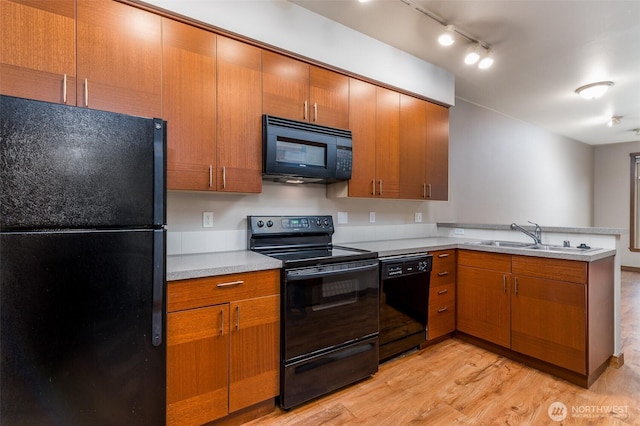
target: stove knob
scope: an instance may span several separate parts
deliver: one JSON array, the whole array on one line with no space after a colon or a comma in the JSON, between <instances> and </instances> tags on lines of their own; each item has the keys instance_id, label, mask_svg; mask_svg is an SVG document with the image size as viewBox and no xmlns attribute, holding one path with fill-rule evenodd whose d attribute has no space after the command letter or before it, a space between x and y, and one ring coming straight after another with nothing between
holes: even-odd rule
<instances>
[{"instance_id":1,"label":"stove knob","mask_svg":"<svg viewBox=\"0 0 640 426\"><path fill-rule=\"evenodd\" d=\"M322 223L320 218L317 218L316 220L316 224L319 228L320 227Z\"/></svg>"},{"instance_id":2,"label":"stove knob","mask_svg":"<svg viewBox=\"0 0 640 426\"><path fill-rule=\"evenodd\" d=\"M324 219L324 226L328 226L329 224L329 223L328 219Z\"/></svg>"},{"instance_id":3,"label":"stove knob","mask_svg":"<svg viewBox=\"0 0 640 426\"><path fill-rule=\"evenodd\" d=\"M267 227L269 227L269 228L273 226L274 224L272 220L268 220L267 223Z\"/></svg>"},{"instance_id":4,"label":"stove knob","mask_svg":"<svg viewBox=\"0 0 640 426\"><path fill-rule=\"evenodd\" d=\"M258 220L257 224L258 228L260 228L264 227L264 222L262 220Z\"/></svg>"},{"instance_id":5,"label":"stove knob","mask_svg":"<svg viewBox=\"0 0 640 426\"><path fill-rule=\"evenodd\" d=\"M426 271L428 266L428 262L424 261L420 261L418 265L418 269L421 271Z\"/></svg>"}]
</instances>

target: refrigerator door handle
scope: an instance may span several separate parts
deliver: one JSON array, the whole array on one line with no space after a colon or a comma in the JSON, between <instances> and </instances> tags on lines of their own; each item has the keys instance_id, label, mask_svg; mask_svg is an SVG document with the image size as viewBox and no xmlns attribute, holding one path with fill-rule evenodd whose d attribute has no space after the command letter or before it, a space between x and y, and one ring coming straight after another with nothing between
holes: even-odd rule
<instances>
[{"instance_id":1,"label":"refrigerator door handle","mask_svg":"<svg viewBox=\"0 0 640 426\"><path fill-rule=\"evenodd\" d=\"M166 172L166 122L155 117L154 122L154 211L153 216L154 225L159 226L166 224L166 184L165 180Z\"/></svg>"},{"instance_id":2,"label":"refrigerator door handle","mask_svg":"<svg viewBox=\"0 0 640 426\"><path fill-rule=\"evenodd\" d=\"M153 255L153 286L152 329L152 345L161 347L163 339L163 324L164 302L165 276L166 269L165 262L165 230L154 230L153 235L154 244Z\"/></svg>"}]
</instances>

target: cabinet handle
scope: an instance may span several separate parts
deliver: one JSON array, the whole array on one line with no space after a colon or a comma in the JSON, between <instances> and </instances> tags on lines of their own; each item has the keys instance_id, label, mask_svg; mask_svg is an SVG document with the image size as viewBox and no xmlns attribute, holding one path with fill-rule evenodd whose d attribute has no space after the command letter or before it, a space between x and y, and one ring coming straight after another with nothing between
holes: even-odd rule
<instances>
[{"instance_id":1,"label":"cabinet handle","mask_svg":"<svg viewBox=\"0 0 640 426\"><path fill-rule=\"evenodd\" d=\"M372 180L372 190L371 195L374 196L375 196L375 180Z\"/></svg>"},{"instance_id":2,"label":"cabinet handle","mask_svg":"<svg viewBox=\"0 0 640 426\"><path fill-rule=\"evenodd\" d=\"M235 328L237 332L239 330L240 314L240 306L238 305L236 305L236 321Z\"/></svg>"},{"instance_id":3,"label":"cabinet handle","mask_svg":"<svg viewBox=\"0 0 640 426\"><path fill-rule=\"evenodd\" d=\"M448 310L448 308L446 307L442 308L437 310L438 313L442 313Z\"/></svg>"},{"instance_id":4,"label":"cabinet handle","mask_svg":"<svg viewBox=\"0 0 640 426\"><path fill-rule=\"evenodd\" d=\"M448 271L442 271L444 272L440 272L439 271L438 276L444 276L448 275Z\"/></svg>"},{"instance_id":5,"label":"cabinet handle","mask_svg":"<svg viewBox=\"0 0 640 426\"><path fill-rule=\"evenodd\" d=\"M503 291L506 295L507 290L506 281L506 275L503 275Z\"/></svg>"},{"instance_id":6,"label":"cabinet handle","mask_svg":"<svg viewBox=\"0 0 640 426\"><path fill-rule=\"evenodd\" d=\"M449 257L449 253L441 253L443 254L439 254L438 257L439 258L444 258Z\"/></svg>"},{"instance_id":7,"label":"cabinet handle","mask_svg":"<svg viewBox=\"0 0 640 426\"><path fill-rule=\"evenodd\" d=\"M423 184L422 198L426 198L426 184Z\"/></svg>"},{"instance_id":8,"label":"cabinet handle","mask_svg":"<svg viewBox=\"0 0 640 426\"><path fill-rule=\"evenodd\" d=\"M224 309L221 309L220 313L221 317L221 323L220 332L220 336L224 336Z\"/></svg>"},{"instance_id":9,"label":"cabinet handle","mask_svg":"<svg viewBox=\"0 0 640 426\"><path fill-rule=\"evenodd\" d=\"M223 185L223 189L226 189L226 167L223 166L222 169Z\"/></svg>"},{"instance_id":10,"label":"cabinet handle","mask_svg":"<svg viewBox=\"0 0 640 426\"><path fill-rule=\"evenodd\" d=\"M432 196L432 186L431 184L427 184L427 190L428 188L427 194L427 198L431 198Z\"/></svg>"},{"instance_id":11,"label":"cabinet handle","mask_svg":"<svg viewBox=\"0 0 640 426\"><path fill-rule=\"evenodd\" d=\"M213 176L213 169L211 163L209 166L209 188L212 188Z\"/></svg>"},{"instance_id":12,"label":"cabinet handle","mask_svg":"<svg viewBox=\"0 0 640 426\"><path fill-rule=\"evenodd\" d=\"M519 278L515 277L515 295L518 295L518 279Z\"/></svg>"},{"instance_id":13,"label":"cabinet handle","mask_svg":"<svg viewBox=\"0 0 640 426\"><path fill-rule=\"evenodd\" d=\"M314 103L314 121L317 122L318 120L318 112L317 103Z\"/></svg>"},{"instance_id":14,"label":"cabinet handle","mask_svg":"<svg viewBox=\"0 0 640 426\"><path fill-rule=\"evenodd\" d=\"M88 90L88 80L86 77L84 80L84 101L85 107L88 107L88 99L89 95Z\"/></svg>"},{"instance_id":15,"label":"cabinet handle","mask_svg":"<svg viewBox=\"0 0 640 426\"><path fill-rule=\"evenodd\" d=\"M440 295L448 293L448 289L442 289L444 290L440 290L436 293L439 295Z\"/></svg>"},{"instance_id":16,"label":"cabinet handle","mask_svg":"<svg viewBox=\"0 0 640 426\"><path fill-rule=\"evenodd\" d=\"M308 103L305 99L304 104L303 120L307 120L308 107Z\"/></svg>"},{"instance_id":17,"label":"cabinet handle","mask_svg":"<svg viewBox=\"0 0 640 426\"><path fill-rule=\"evenodd\" d=\"M237 280L239 281L235 281L222 283L217 284L217 287L220 288L235 286L243 284L245 282L242 280Z\"/></svg>"},{"instance_id":18,"label":"cabinet handle","mask_svg":"<svg viewBox=\"0 0 640 426\"><path fill-rule=\"evenodd\" d=\"M379 183L379 195L382 195L383 191L382 181L380 178Z\"/></svg>"},{"instance_id":19,"label":"cabinet handle","mask_svg":"<svg viewBox=\"0 0 640 426\"><path fill-rule=\"evenodd\" d=\"M64 74L63 79L63 103L66 104L67 102L67 76L68 75Z\"/></svg>"}]
</instances>

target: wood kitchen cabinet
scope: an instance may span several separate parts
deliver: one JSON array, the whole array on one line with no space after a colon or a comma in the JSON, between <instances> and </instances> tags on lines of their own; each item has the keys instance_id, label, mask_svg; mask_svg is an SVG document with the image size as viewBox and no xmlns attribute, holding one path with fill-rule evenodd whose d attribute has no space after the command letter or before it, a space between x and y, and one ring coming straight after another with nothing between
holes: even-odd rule
<instances>
[{"instance_id":1,"label":"wood kitchen cabinet","mask_svg":"<svg viewBox=\"0 0 640 426\"><path fill-rule=\"evenodd\" d=\"M427 102L426 141L425 158L425 179L424 198L431 200L439 200L444 201L448 200L448 176L449 154L449 109L450 108Z\"/></svg>"},{"instance_id":2,"label":"wood kitchen cabinet","mask_svg":"<svg viewBox=\"0 0 640 426\"><path fill-rule=\"evenodd\" d=\"M279 270L263 271L169 282L168 286L167 347L167 425L199 425L221 418L238 411L269 400L274 405L273 398L279 394L279 339L280 321Z\"/></svg>"},{"instance_id":3,"label":"wood kitchen cabinet","mask_svg":"<svg viewBox=\"0 0 640 426\"><path fill-rule=\"evenodd\" d=\"M309 122L326 126L345 129L349 129L349 80L347 76L269 51L264 50L262 54L263 68L263 113L274 116Z\"/></svg>"},{"instance_id":4,"label":"wood kitchen cabinet","mask_svg":"<svg viewBox=\"0 0 640 426\"><path fill-rule=\"evenodd\" d=\"M261 93L262 81L262 50L256 47L218 35L217 66L217 91L218 97L217 120L217 191L229 192L258 193L262 190L262 100Z\"/></svg>"},{"instance_id":5,"label":"wood kitchen cabinet","mask_svg":"<svg viewBox=\"0 0 640 426\"><path fill-rule=\"evenodd\" d=\"M408 199L422 199L426 197L426 161L427 115L427 102L401 93L400 97L399 155L400 170L399 189L399 198Z\"/></svg>"},{"instance_id":6,"label":"wood kitchen cabinet","mask_svg":"<svg viewBox=\"0 0 640 426\"><path fill-rule=\"evenodd\" d=\"M525 355L524 362L544 369L552 365L551 372L575 383L588 387L605 369L613 350L613 287L614 257L609 257L591 262L458 250L458 280L457 329L465 333L509 349L515 353ZM499 277L494 272L502 275L505 285L501 288Z\"/></svg>"},{"instance_id":7,"label":"wood kitchen cabinet","mask_svg":"<svg viewBox=\"0 0 640 426\"><path fill-rule=\"evenodd\" d=\"M77 74L76 105L90 108L146 117L161 117L161 103L162 49L160 16L115 1L77 0Z\"/></svg>"},{"instance_id":8,"label":"wood kitchen cabinet","mask_svg":"<svg viewBox=\"0 0 640 426\"><path fill-rule=\"evenodd\" d=\"M501 346L510 347L511 340L510 329L511 307L510 301L511 285L511 255L464 250L458 250L456 326L458 330Z\"/></svg>"},{"instance_id":9,"label":"wood kitchen cabinet","mask_svg":"<svg viewBox=\"0 0 640 426\"><path fill-rule=\"evenodd\" d=\"M75 106L76 94L76 33L75 0L18 1L0 0L0 25L2 35L0 39L0 94L57 103L69 103Z\"/></svg>"},{"instance_id":10,"label":"wood kitchen cabinet","mask_svg":"<svg viewBox=\"0 0 640 426\"><path fill-rule=\"evenodd\" d=\"M455 321L456 281L456 249L433 251L433 263L430 278L430 287L428 317L427 330L427 340L432 340L450 333L454 332L456 327Z\"/></svg>"},{"instance_id":11,"label":"wood kitchen cabinet","mask_svg":"<svg viewBox=\"0 0 640 426\"><path fill-rule=\"evenodd\" d=\"M208 31L169 19L162 18L162 35L163 57L162 61L163 85L162 118L168 121L167 148L167 189L212 190L216 187L216 35Z\"/></svg>"},{"instance_id":12,"label":"wood kitchen cabinet","mask_svg":"<svg viewBox=\"0 0 640 426\"><path fill-rule=\"evenodd\" d=\"M57 1L2 1L1 25L3 29L0 50L0 92L8 95L148 117L159 117L161 113L161 59L160 16L114 1L81 0Z\"/></svg>"}]
</instances>

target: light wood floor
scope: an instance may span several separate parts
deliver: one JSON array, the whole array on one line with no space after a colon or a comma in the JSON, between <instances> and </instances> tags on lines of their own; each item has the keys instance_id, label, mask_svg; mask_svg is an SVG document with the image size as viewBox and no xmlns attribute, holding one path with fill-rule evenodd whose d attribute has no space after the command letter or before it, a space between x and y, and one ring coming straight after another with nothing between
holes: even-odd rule
<instances>
[{"instance_id":1,"label":"light wood floor","mask_svg":"<svg viewBox=\"0 0 640 426\"><path fill-rule=\"evenodd\" d=\"M450 339L439 344L382 365L379 372L371 378L287 412L277 408L273 413L245 424L250 425L411 425L415 424L438 425L468 424L481 425L640 425L640 274L622 271L621 330L625 365L618 369L609 367L597 381L587 390L455 339ZM567 417L561 422L553 421L547 411L557 401L567 406Z\"/></svg>"}]
</instances>

